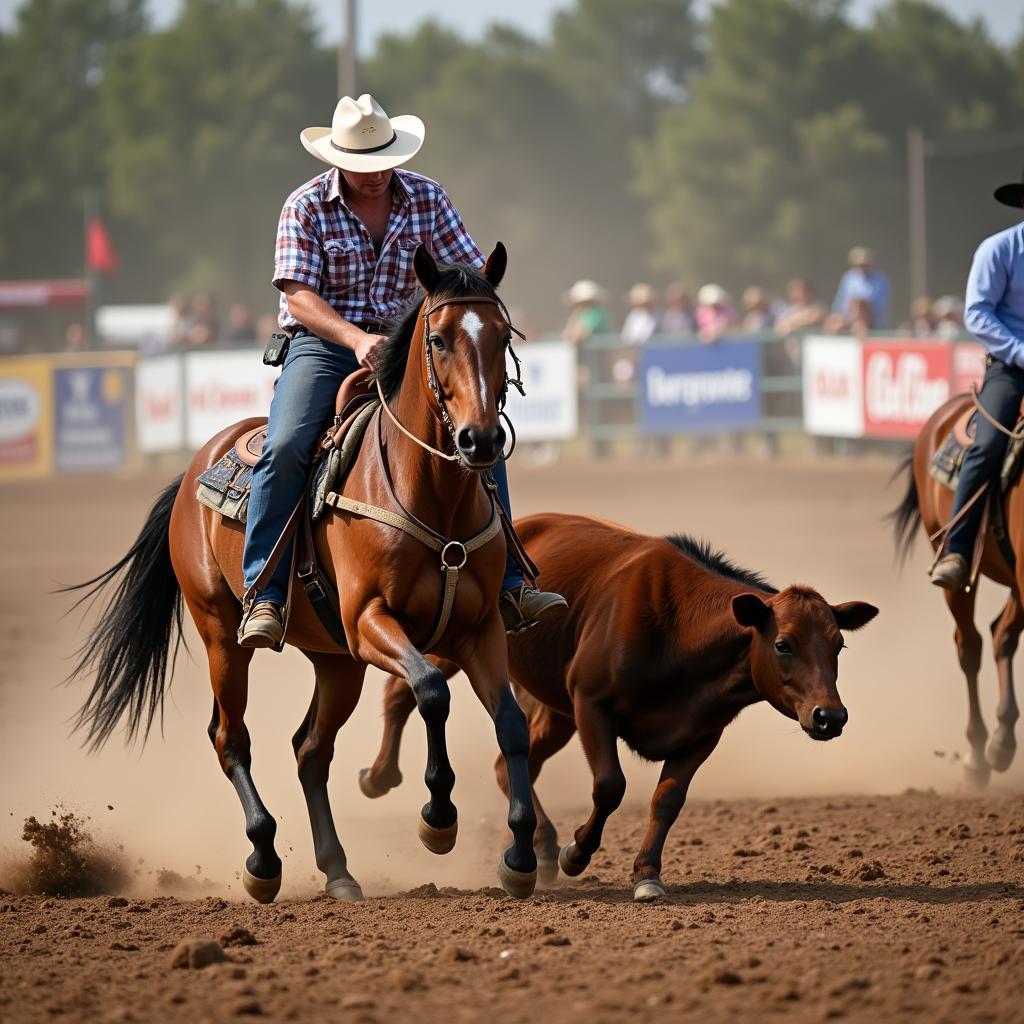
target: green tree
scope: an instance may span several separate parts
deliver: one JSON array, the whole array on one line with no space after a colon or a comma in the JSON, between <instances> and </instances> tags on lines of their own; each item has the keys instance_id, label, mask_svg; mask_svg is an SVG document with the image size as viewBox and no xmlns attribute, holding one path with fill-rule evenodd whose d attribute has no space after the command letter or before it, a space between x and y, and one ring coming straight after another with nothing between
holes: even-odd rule
<instances>
[{"instance_id":1,"label":"green tree","mask_svg":"<svg viewBox=\"0 0 1024 1024\"><path fill-rule=\"evenodd\" d=\"M309 11L280 0L188 0L175 23L164 31L115 47L103 86L103 111L112 136L108 157L112 202L117 212L144 232L155 255L165 263L173 286L191 290L204 290L269 306L275 224L286 195L321 169L299 146L301 128L330 118L334 88L333 54L319 47ZM121 287L132 287L133 273L141 288L147 274L145 263L130 269Z\"/></svg>"},{"instance_id":2,"label":"green tree","mask_svg":"<svg viewBox=\"0 0 1024 1024\"><path fill-rule=\"evenodd\" d=\"M101 193L105 176L103 156L110 137L99 107L98 95L113 44L138 37L146 28L143 0L30 0L19 11L14 32L0 35L0 128L3 147L0 164L0 276L25 278L35 276L80 276L83 269L83 203L87 193Z\"/></svg>"}]
</instances>

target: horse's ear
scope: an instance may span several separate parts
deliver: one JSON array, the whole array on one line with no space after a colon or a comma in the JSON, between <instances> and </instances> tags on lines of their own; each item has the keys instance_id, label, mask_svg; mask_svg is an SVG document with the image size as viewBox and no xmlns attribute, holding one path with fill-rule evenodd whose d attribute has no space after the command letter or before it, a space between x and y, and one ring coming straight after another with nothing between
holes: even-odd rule
<instances>
[{"instance_id":1,"label":"horse's ear","mask_svg":"<svg viewBox=\"0 0 1024 1024\"><path fill-rule=\"evenodd\" d=\"M502 242L498 240L493 251L487 259L483 269L484 276L493 287L497 288L504 277L507 267L507 252Z\"/></svg>"},{"instance_id":2,"label":"horse's ear","mask_svg":"<svg viewBox=\"0 0 1024 1024\"><path fill-rule=\"evenodd\" d=\"M732 611L737 622L742 626L760 629L770 620L772 613L771 608L757 595L753 593L744 593L736 596L732 599Z\"/></svg>"},{"instance_id":3,"label":"horse's ear","mask_svg":"<svg viewBox=\"0 0 1024 1024\"><path fill-rule=\"evenodd\" d=\"M420 243L415 249L413 261L414 271L417 279L426 294L432 293L437 282L439 274L437 264L424 244Z\"/></svg>"},{"instance_id":4,"label":"horse's ear","mask_svg":"<svg viewBox=\"0 0 1024 1024\"><path fill-rule=\"evenodd\" d=\"M859 630L877 616L879 608L865 602L853 601L831 606L832 611L835 617L837 624L841 630Z\"/></svg>"}]
</instances>

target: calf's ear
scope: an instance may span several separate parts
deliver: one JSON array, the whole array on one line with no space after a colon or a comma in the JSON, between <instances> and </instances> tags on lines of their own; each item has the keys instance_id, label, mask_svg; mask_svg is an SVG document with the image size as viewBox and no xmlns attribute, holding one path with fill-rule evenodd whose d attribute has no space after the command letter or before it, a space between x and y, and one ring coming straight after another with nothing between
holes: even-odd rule
<instances>
[{"instance_id":1,"label":"calf's ear","mask_svg":"<svg viewBox=\"0 0 1024 1024\"><path fill-rule=\"evenodd\" d=\"M837 624L841 630L859 630L877 616L879 608L865 602L852 601L830 606L835 617Z\"/></svg>"},{"instance_id":2,"label":"calf's ear","mask_svg":"<svg viewBox=\"0 0 1024 1024\"><path fill-rule=\"evenodd\" d=\"M732 599L732 611L737 622L742 626L760 629L770 620L772 613L771 608L757 595L753 593L744 593L736 596Z\"/></svg>"},{"instance_id":3,"label":"calf's ear","mask_svg":"<svg viewBox=\"0 0 1024 1024\"><path fill-rule=\"evenodd\" d=\"M507 252L502 242L498 241L493 251L487 259L483 269L483 273L488 282L495 288L499 286L505 274L507 266Z\"/></svg>"}]
</instances>

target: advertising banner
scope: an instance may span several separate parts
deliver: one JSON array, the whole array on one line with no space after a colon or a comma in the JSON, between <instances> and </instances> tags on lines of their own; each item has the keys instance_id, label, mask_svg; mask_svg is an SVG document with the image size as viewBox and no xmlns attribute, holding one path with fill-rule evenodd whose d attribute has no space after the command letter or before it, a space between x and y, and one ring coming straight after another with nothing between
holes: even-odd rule
<instances>
[{"instance_id":1,"label":"advertising banner","mask_svg":"<svg viewBox=\"0 0 1024 1024\"><path fill-rule=\"evenodd\" d=\"M177 353L140 360L136 367L135 380L136 439L139 451L144 454L183 450L185 446L184 369L184 357Z\"/></svg>"},{"instance_id":2,"label":"advertising banner","mask_svg":"<svg viewBox=\"0 0 1024 1024\"><path fill-rule=\"evenodd\" d=\"M576 350L574 346L560 342L527 344L517 351L521 364L521 376L526 392L524 399L514 387L509 389L506 411L512 421L518 440L529 441L562 440L574 437L578 430ZM512 376L516 369L509 358L509 372Z\"/></svg>"},{"instance_id":3,"label":"advertising banner","mask_svg":"<svg viewBox=\"0 0 1024 1024\"><path fill-rule=\"evenodd\" d=\"M809 434L825 436L854 438L864 436L864 420L861 343L855 338L827 336L809 336L803 341L802 356L804 428Z\"/></svg>"},{"instance_id":4,"label":"advertising banner","mask_svg":"<svg viewBox=\"0 0 1024 1024\"><path fill-rule=\"evenodd\" d=\"M865 436L885 438L912 438L936 408L951 395L952 345L947 343L871 340L863 344L864 414Z\"/></svg>"},{"instance_id":5,"label":"advertising banner","mask_svg":"<svg viewBox=\"0 0 1024 1024\"><path fill-rule=\"evenodd\" d=\"M642 421L647 433L715 432L756 427L761 415L761 351L757 342L741 341L724 341L711 345L650 346L641 349Z\"/></svg>"},{"instance_id":6,"label":"advertising banner","mask_svg":"<svg viewBox=\"0 0 1024 1024\"><path fill-rule=\"evenodd\" d=\"M981 386L985 370L986 349L980 343L974 342L956 343L952 350L953 370L953 378L952 393L956 394L970 392L972 385Z\"/></svg>"},{"instance_id":7,"label":"advertising banner","mask_svg":"<svg viewBox=\"0 0 1024 1024\"><path fill-rule=\"evenodd\" d=\"M50 362L42 358L16 358L0 360L0 480L44 476L50 473L52 468L52 372Z\"/></svg>"},{"instance_id":8,"label":"advertising banner","mask_svg":"<svg viewBox=\"0 0 1024 1024\"><path fill-rule=\"evenodd\" d=\"M53 372L54 404L54 448L56 469L60 472L82 472L117 469L124 465L126 459L127 407L130 380L128 368L108 365L56 367Z\"/></svg>"},{"instance_id":9,"label":"advertising banner","mask_svg":"<svg viewBox=\"0 0 1024 1024\"><path fill-rule=\"evenodd\" d=\"M264 417L268 415L278 369L264 365L259 350L208 352L195 352L185 355L185 382L186 442L188 447L196 449L202 446L215 434L232 423L250 417Z\"/></svg>"}]
</instances>

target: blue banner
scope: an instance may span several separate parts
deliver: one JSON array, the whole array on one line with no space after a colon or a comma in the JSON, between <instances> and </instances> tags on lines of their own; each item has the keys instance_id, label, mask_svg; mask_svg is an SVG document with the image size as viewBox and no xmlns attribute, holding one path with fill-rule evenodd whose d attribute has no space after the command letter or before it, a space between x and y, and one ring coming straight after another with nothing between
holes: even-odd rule
<instances>
[{"instance_id":1,"label":"blue banner","mask_svg":"<svg viewBox=\"0 0 1024 1024\"><path fill-rule=\"evenodd\" d=\"M689 345L643 347L641 354L642 421L646 432L656 434L688 432L713 432L756 427L762 415L760 346L757 342L729 340L711 344L694 343Z\"/></svg>"},{"instance_id":2,"label":"blue banner","mask_svg":"<svg viewBox=\"0 0 1024 1024\"><path fill-rule=\"evenodd\" d=\"M63 472L82 472L117 469L125 463L126 417L129 375L125 368L106 366L83 366L74 368L60 367L54 369L54 449L56 470Z\"/></svg>"}]
</instances>

